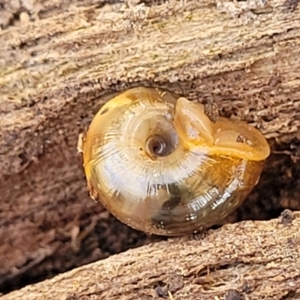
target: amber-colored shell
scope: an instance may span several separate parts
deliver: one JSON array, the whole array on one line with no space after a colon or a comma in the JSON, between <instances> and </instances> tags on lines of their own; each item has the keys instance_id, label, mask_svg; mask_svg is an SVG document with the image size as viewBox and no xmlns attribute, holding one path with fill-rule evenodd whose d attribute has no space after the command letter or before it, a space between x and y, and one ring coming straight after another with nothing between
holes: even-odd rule
<instances>
[{"instance_id":1,"label":"amber-colored shell","mask_svg":"<svg viewBox=\"0 0 300 300\"><path fill-rule=\"evenodd\" d=\"M133 228L150 233L162 235L181 235L191 233L217 224L241 204L258 181L261 173L264 161L269 155L270 149L263 135L256 129L241 121L235 121L219 117L216 122L212 122L206 115L202 104L191 102L184 98L176 98L168 92L149 88L133 88L122 93L105 104L95 116L86 135L83 146L84 168L91 195L96 198L117 218Z\"/></svg>"}]
</instances>

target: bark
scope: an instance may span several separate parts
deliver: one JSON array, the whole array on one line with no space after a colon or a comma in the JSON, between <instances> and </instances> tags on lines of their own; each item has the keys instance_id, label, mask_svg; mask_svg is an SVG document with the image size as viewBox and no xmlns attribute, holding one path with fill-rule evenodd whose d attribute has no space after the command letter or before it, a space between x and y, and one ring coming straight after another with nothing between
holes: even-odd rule
<instances>
[{"instance_id":1,"label":"bark","mask_svg":"<svg viewBox=\"0 0 300 300\"><path fill-rule=\"evenodd\" d=\"M245 120L262 131L272 146L272 155L268 161L260 182L243 206L228 221L255 217L261 219L276 215L284 207L300 210L300 168L299 164L300 146L300 11L297 0L282 0L237 2L223 1L172 1L168 3L107 3L96 1L71 1L47 0L30 7L30 1L24 1L23 6L12 7L14 1L5 1L0 16L0 24L3 29L0 33L0 195L0 257L3 262L0 272L0 289L4 292L33 280L37 280L145 243L151 239L124 226L111 217L101 206L89 199L83 174L80 157L76 152L77 138L100 106L117 92L132 86L158 86L199 101L217 103L222 115ZM166 243L161 243L162 254L170 246ZM12 18L17 14L20 20L14 24Z\"/></svg>"},{"instance_id":2,"label":"bark","mask_svg":"<svg viewBox=\"0 0 300 300\"><path fill-rule=\"evenodd\" d=\"M259 299L300 299L300 234L299 230L300 222L300 217L286 212L280 220L274 220L266 222L248 222L229 225L215 231L211 230L206 236L177 238L162 242L156 243L126 252L71 271L44 282L29 286L0 298L0 300L37 300L66 299L70 300L107 299L204 299Z\"/></svg>"}]
</instances>

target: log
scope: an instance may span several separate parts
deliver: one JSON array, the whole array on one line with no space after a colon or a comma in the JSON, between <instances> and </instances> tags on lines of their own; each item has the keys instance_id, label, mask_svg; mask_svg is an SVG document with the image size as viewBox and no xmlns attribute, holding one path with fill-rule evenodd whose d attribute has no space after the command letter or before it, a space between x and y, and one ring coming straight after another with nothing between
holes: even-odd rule
<instances>
[{"instance_id":1,"label":"log","mask_svg":"<svg viewBox=\"0 0 300 300\"><path fill-rule=\"evenodd\" d=\"M221 115L244 120L261 130L272 146L272 154L267 163L260 182L243 206L229 218L229 222L250 218L263 219L276 216L283 208L300 209L300 132L300 9L296 0L281 0L236 2L207 0L200 1L138 2L115 3L92 1L71 1L47 0L33 7L18 7L11 7L14 1L6 1L0 16L0 46L0 241L0 258L2 262L0 272L0 291L5 292L70 269L149 242L152 238L132 230L114 219L98 204L89 199L80 158L76 151L78 134L84 130L99 107L117 93L127 88L142 85L164 88L193 100L217 104ZM12 19L18 12L20 21L13 23ZM168 244L162 243L160 247L167 249Z\"/></svg>"},{"instance_id":2,"label":"log","mask_svg":"<svg viewBox=\"0 0 300 300\"><path fill-rule=\"evenodd\" d=\"M205 235L170 239L166 241L155 243L122 253L89 265L84 266L40 283L28 286L22 289L0 297L0 300L47 300L66 299L71 300L106 299L110 300L115 299L129 300L136 299L230 299L272 300L281 299L300 299L300 234L299 230L300 222L300 216L286 211L280 220L249 222L226 225L218 230L212 230Z\"/></svg>"}]
</instances>

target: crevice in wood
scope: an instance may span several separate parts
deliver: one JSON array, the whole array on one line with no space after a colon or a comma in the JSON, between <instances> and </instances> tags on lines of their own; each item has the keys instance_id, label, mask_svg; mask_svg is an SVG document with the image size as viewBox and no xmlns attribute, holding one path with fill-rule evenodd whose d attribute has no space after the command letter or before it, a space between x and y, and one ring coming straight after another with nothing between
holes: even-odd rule
<instances>
[{"instance_id":1,"label":"crevice in wood","mask_svg":"<svg viewBox=\"0 0 300 300\"><path fill-rule=\"evenodd\" d=\"M29 1L21 1L30 18L10 25L12 16L21 8L6 8L14 1L6 1L0 13L0 46L0 241L0 259L3 263L0 272L0 290L5 292L68 270L153 241L154 240L121 224L112 217L98 204L89 199L80 158L76 151L78 134L84 130L99 107L118 92L130 87L141 85L164 88L193 100L218 105L221 115L244 120L261 130L272 146L272 155L268 160L260 182L240 209L228 218L229 223L247 219L267 219L277 217L285 207L300 211L300 77L300 11L297 3L280 0L235 2L229 1L175 1L108 3L96 1L72 1L48 0L36 2L36 6L29 8ZM299 290L284 290L288 287L284 281L282 294L270 299L292 299L292 295L299 295ZM164 275L156 273L158 279L150 294L157 298L157 283L166 281ZM163 240L160 247L168 253L168 245ZM299 278L290 276L290 281L296 284ZM183 279L183 286L189 287L189 279ZM134 290L142 294L142 287L134 286ZM258 286L251 292L257 299ZM134 253L138 256L147 246ZM253 288L255 280L248 278ZM149 295L146 284L145 300ZM224 233L218 229L216 235Z\"/></svg>"}]
</instances>

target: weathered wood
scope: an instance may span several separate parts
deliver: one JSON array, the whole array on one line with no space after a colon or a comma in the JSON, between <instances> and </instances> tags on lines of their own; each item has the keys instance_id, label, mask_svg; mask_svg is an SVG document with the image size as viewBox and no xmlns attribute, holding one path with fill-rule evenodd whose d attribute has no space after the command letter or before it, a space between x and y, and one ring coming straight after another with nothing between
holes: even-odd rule
<instances>
[{"instance_id":1,"label":"weathered wood","mask_svg":"<svg viewBox=\"0 0 300 300\"><path fill-rule=\"evenodd\" d=\"M184 94L192 99L197 97L202 101L213 100L230 111L238 107L237 116L259 126L269 138L297 132L299 127L299 88L300 82L298 78L300 26L299 7L292 12L282 0L276 0L258 8L257 14L246 10L246 16L252 16L246 24L241 23L241 19L228 16L232 12L230 3L198 2L188 1L184 4L180 2L149 7L142 5L121 11L105 11L94 7L72 10L48 19L3 31L0 37L1 50L1 131L2 137L0 147L5 154L0 163L2 174L10 174L21 171L28 163L38 158L44 147L50 147L55 136L66 136L80 119L92 113L91 106L103 103L105 99L95 100L105 94L111 95L108 90L123 89L131 83L141 84L146 81L165 86ZM62 120L61 128L53 122L57 117ZM173 88L169 82L176 82Z\"/></svg>"},{"instance_id":2,"label":"weathered wood","mask_svg":"<svg viewBox=\"0 0 300 300\"><path fill-rule=\"evenodd\" d=\"M195 238L178 238L145 246L78 268L49 280L33 285L7 295L0 297L0 300L49 300L66 299L70 300L105 299L109 300L116 299L194 299L249 299L254 300L300 299L300 215L292 221L292 214L286 213L284 219L265 222L249 222L226 225L219 230L211 231L205 236Z\"/></svg>"},{"instance_id":3,"label":"weathered wood","mask_svg":"<svg viewBox=\"0 0 300 300\"><path fill-rule=\"evenodd\" d=\"M0 256L2 264L0 271L0 289L18 278L38 278L98 259L140 243L146 238L121 225L89 199L79 157L76 152L77 136L96 110L116 92L132 86L143 85L159 86L203 102L212 101L218 104L221 114L244 120L261 129L272 145L273 154L268 162L260 184L251 196L260 206L248 201L244 209L233 216L234 221L241 212L243 217L254 216L263 218L283 207L300 208L300 167L297 159L300 155L300 78L300 12L298 1L272 0L267 3L256 1L241 2L219 1L174 1L158 4L142 3L138 4L92 5L96 1L84 1L85 5L64 5L62 0L55 6L48 0L43 8L33 10L33 16L37 21L9 26L7 20L0 36L0 241Z\"/></svg>"}]
</instances>

